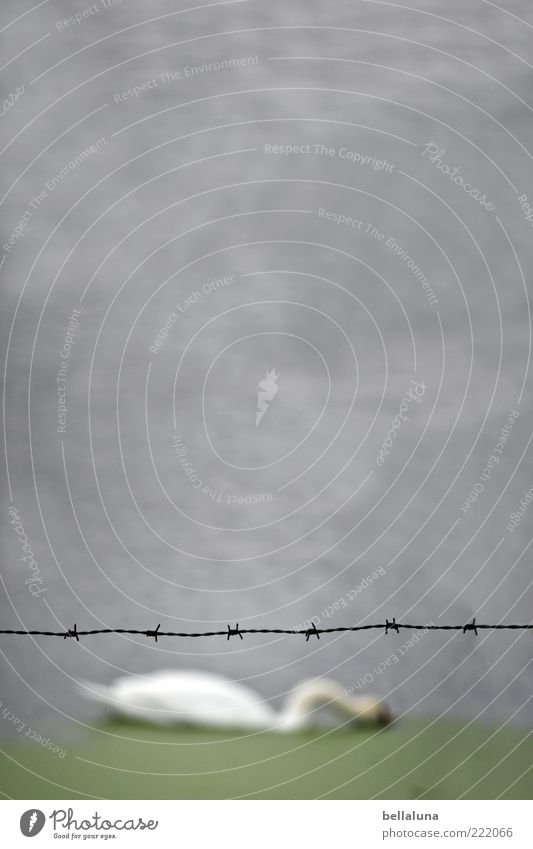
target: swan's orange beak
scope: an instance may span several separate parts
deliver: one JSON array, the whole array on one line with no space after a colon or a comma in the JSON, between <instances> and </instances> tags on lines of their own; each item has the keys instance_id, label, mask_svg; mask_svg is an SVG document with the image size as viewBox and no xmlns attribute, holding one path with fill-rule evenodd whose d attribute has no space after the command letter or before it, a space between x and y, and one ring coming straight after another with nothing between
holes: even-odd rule
<instances>
[{"instance_id":1,"label":"swan's orange beak","mask_svg":"<svg viewBox=\"0 0 533 849\"><path fill-rule=\"evenodd\" d=\"M389 707L384 703L380 703L378 707L377 718L377 722L379 726L386 727L390 725L393 721L394 717Z\"/></svg>"}]
</instances>

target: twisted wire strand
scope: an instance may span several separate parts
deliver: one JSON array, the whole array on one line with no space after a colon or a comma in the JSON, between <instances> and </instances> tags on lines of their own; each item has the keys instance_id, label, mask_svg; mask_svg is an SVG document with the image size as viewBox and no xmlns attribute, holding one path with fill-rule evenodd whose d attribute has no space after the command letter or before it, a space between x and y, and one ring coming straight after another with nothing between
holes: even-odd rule
<instances>
[{"instance_id":1,"label":"twisted wire strand","mask_svg":"<svg viewBox=\"0 0 533 849\"><path fill-rule=\"evenodd\" d=\"M322 634L342 633L375 630L383 630L387 636L392 631L398 633L403 630L451 631L472 632L477 635L479 630L499 631L504 630L516 630L529 631L533 630L533 623L525 624L490 624L476 623L475 617L470 623L454 624L422 624L400 623L394 617L391 621L387 619L384 623L318 628L313 624L311 628L303 629L277 628L239 628L238 622L234 628L228 624L226 629L197 632L160 631L160 624L154 629L105 628L101 629L78 630L77 625L64 631L32 630L0 629L0 635L62 637L63 639L74 638L79 642L80 637L104 634L126 634L143 636L154 639L156 643L159 637L193 638L212 637L224 637L228 640L232 637L238 637L242 640L248 634L304 635L307 641L312 637L319 639Z\"/></svg>"}]
</instances>

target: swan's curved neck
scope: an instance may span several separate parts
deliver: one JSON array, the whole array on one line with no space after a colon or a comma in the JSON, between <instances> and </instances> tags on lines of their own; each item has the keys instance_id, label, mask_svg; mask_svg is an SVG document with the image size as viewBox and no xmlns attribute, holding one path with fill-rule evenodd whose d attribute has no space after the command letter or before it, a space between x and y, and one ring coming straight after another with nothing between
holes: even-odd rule
<instances>
[{"instance_id":1,"label":"swan's curved neck","mask_svg":"<svg viewBox=\"0 0 533 849\"><path fill-rule=\"evenodd\" d=\"M321 706L330 706L334 707L344 714L353 718L355 714L353 705L349 697L345 695L341 688L332 682L318 680L302 685L291 693L278 717L278 727L284 730L295 730L311 725L313 721L313 712Z\"/></svg>"}]
</instances>

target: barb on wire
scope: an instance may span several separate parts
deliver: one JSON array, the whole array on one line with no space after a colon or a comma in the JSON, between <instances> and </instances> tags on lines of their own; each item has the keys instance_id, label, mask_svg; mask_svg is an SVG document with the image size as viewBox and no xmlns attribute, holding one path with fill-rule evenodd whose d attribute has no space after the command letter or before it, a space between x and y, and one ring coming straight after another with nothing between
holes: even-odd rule
<instances>
[{"instance_id":1,"label":"barb on wire","mask_svg":"<svg viewBox=\"0 0 533 849\"><path fill-rule=\"evenodd\" d=\"M311 635L316 635L317 639L320 639L320 634L316 627L315 623L312 623L312 628L307 630L306 635L306 642L308 642Z\"/></svg>"},{"instance_id":2,"label":"barb on wire","mask_svg":"<svg viewBox=\"0 0 533 849\"><path fill-rule=\"evenodd\" d=\"M64 639L71 638L75 638L79 643L79 637L76 624L74 624L74 628L69 630L63 634Z\"/></svg>"},{"instance_id":3,"label":"barb on wire","mask_svg":"<svg viewBox=\"0 0 533 849\"><path fill-rule=\"evenodd\" d=\"M321 634L353 632L372 630L383 630L387 636L392 630L399 634L401 630L456 631L464 633L471 632L478 636L478 630L502 631L506 630L533 631L533 623L525 624L479 624L474 617L470 623L454 625L417 624L399 623L394 616L391 621L387 618L385 623L319 628L313 623L312 627L302 630L282 628L239 628L238 622L234 628L228 624L226 630L219 630L199 632L185 632L161 631L159 623L155 629L136 629L110 628L86 630L78 630L76 624L71 628L61 631L0 629L0 635L63 637L63 639L74 638L79 642L81 637L103 634L122 634L143 636L154 639L157 644L159 637L191 638L225 636L228 641L233 635L243 639L245 634L304 635L307 643L312 635L320 639Z\"/></svg>"},{"instance_id":4,"label":"barb on wire","mask_svg":"<svg viewBox=\"0 0 533 849\"><path fill-rule=\"evenodd\" d=\"M478 634L475 617L474 617L471 623L466 624L463 629L463 633L465 633L469 630L473 631L476 635L477 636Z\"/></svg>"},{"instance_id":5,"label":"barb on wire","mask_svg":"<svg viewBox=\"0 0 533 849\"><path fill-rule=\"evenodd\" d=\"M239 625L237 622L235 630L234 628L233 630L228 623L227 630L227 640L228 640L233 636L239 636L241 640L243 640L243 636L239 629Z\"/></svg>"},{"instance_id":6,"label":"barb on wire","mask_svg":"<svg viewBox=\"0 0 533 849\"><path fill-rule=\"evenodd\" d=\"M156 643L158 642L158 638L159 630L161 626L158 624L157 628L154 630L147 630L146 632L146 636L149 637L153 637Z\"/></svg>"}]
</instances>

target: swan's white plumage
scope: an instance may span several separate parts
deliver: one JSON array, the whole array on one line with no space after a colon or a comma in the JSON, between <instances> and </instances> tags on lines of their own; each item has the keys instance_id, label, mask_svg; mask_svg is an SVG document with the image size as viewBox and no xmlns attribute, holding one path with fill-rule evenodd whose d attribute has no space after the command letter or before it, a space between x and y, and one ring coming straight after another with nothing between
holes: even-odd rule
<instances>
[{"instance_id":1,"label":"swan's white plumage","mask_svg":"<svg viewBox=\"0 0 533 849\"><path fill-rule=\"evenodd\" d=\"M89 683L84 683L84 694L110 705L119 713L160 723L190 723L209 726L230 727L263 728L275 723L276 713L250 688L219 675L192 671L163 671L145 676L131 676L118 678L111 687L103 687Z\"/></svg>"}]
</instances>

